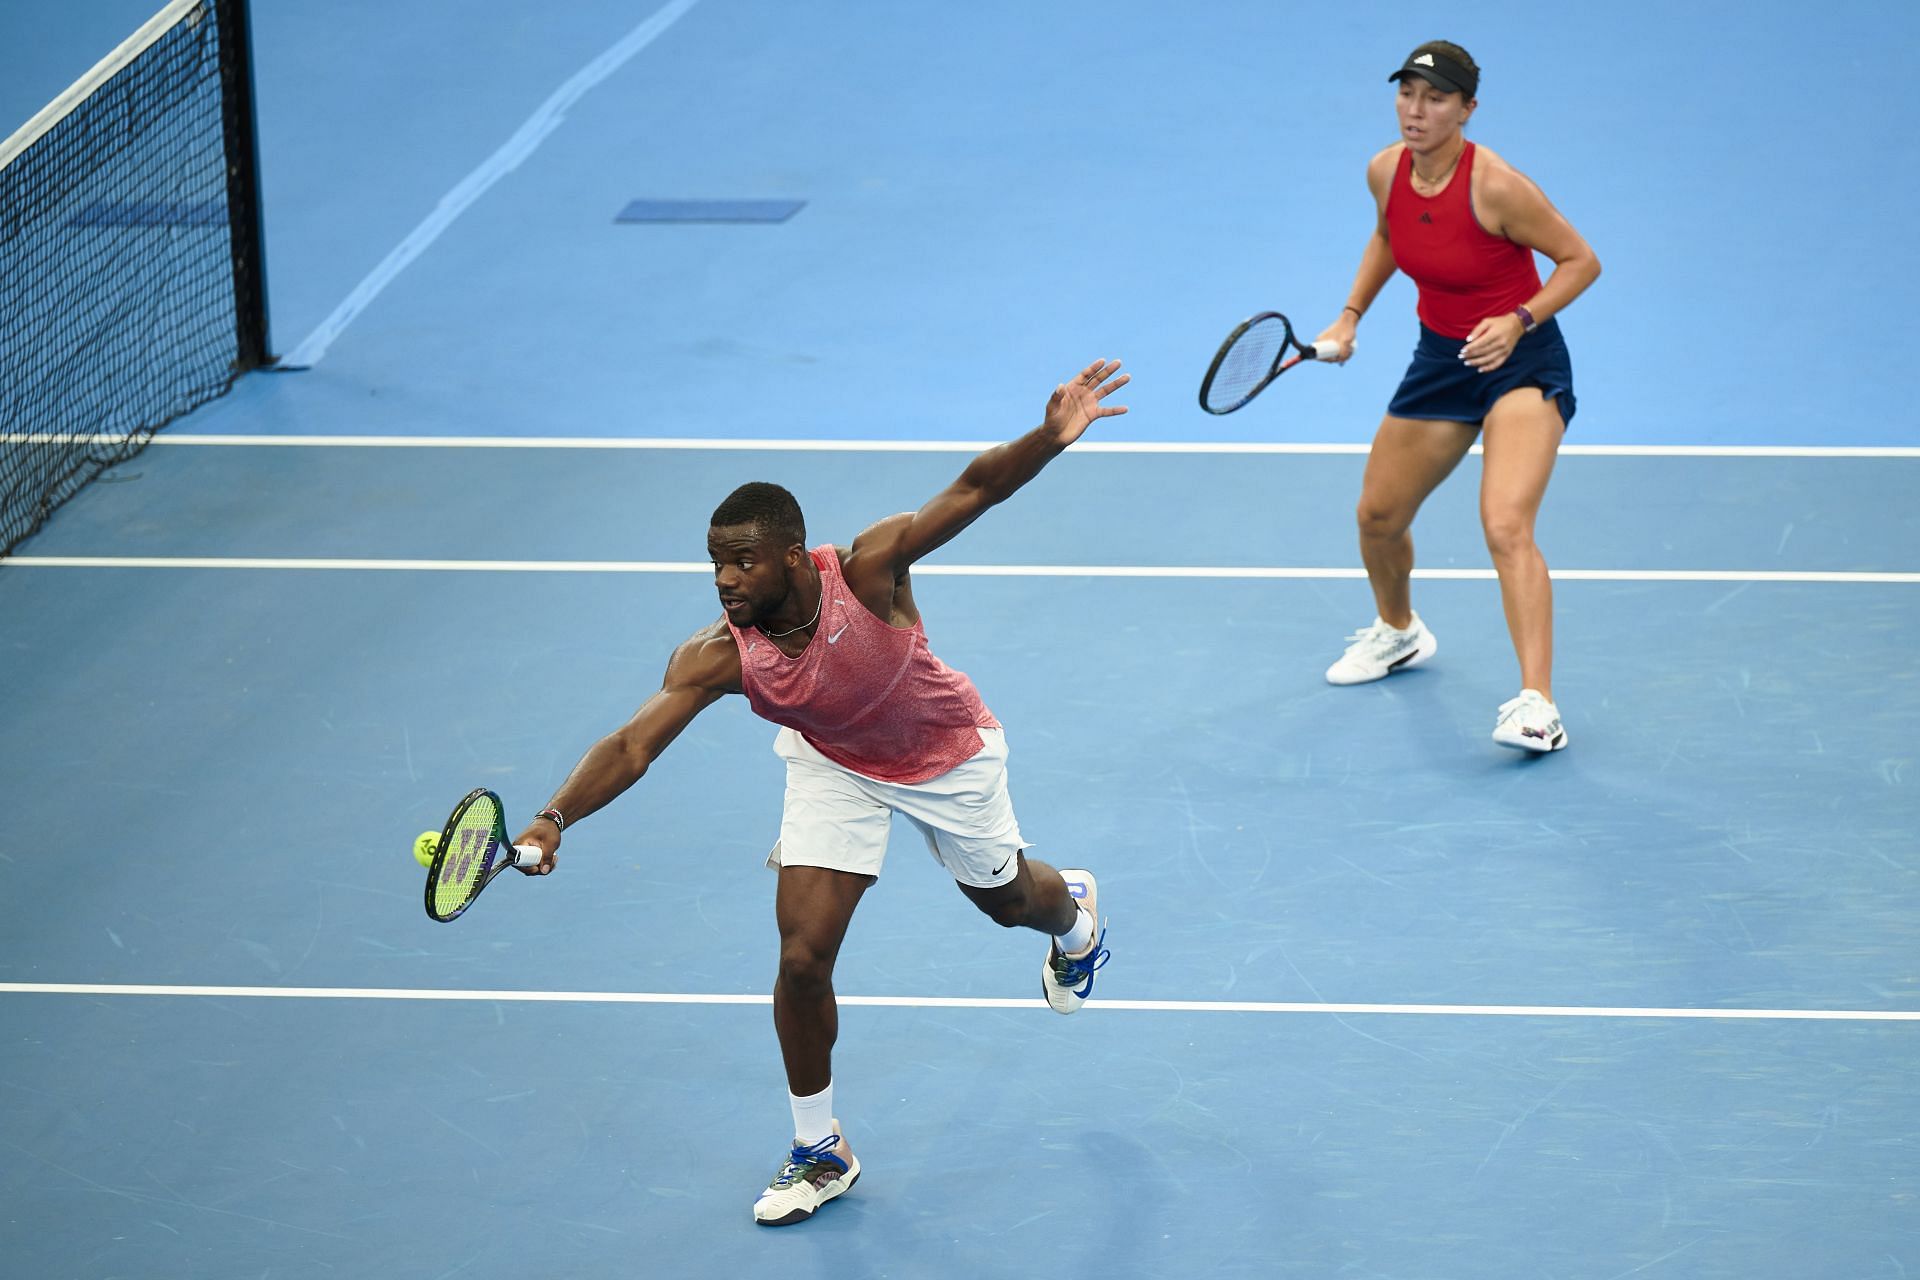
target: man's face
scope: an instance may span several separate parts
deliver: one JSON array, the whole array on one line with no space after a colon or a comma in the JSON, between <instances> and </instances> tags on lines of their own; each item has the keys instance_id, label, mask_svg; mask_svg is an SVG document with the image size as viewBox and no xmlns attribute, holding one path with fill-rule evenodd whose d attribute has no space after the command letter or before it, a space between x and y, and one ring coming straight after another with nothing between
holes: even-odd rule
<instances>
[{"instance_id":1,"label":"man's face","mask_svg":"<svg viewBox=\"0 0 1920 1280\"><path fill-rule=\"evenodd\" d=\"M749 627L774 614L787 600L790 591L789 572L795 563L794 548L784 546L752 525L710 527L708 542L709 559L713 566L716 591L730 624L739 628Z\"/></svg>"}]
</instances>

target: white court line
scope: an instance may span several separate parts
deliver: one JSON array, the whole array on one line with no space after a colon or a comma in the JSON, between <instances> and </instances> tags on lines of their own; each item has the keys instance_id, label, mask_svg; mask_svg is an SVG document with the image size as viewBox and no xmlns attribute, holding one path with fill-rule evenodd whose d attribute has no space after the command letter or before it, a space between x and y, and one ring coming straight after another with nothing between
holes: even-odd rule
<instances>
[{"instance_id":1,"label":"white court line","mask_svg":"<svg viewBox=\"0 0 1920 1280\"><path fill-rule=\"evenodd\" d=\"M359 558L172 557L19 555L0 557L0 564L22 568L71 568L239 570L673 574L710 574L707 562L514 560L468 560ZM922 563L913 569L920 576L1257 580L1300 579L1363 580L1366 571L1359 567L1028 565L963 565ZM1920 572L1708 570L1553 569L1554 581L1817 583L1859 585L1920 583ZM1415 568L1413 577L1426 580L1495 581L1497 574L1491 567L1467 569Z\"/></svg>"},{"instance_id":2,"label":"white court line","mask_svg":"<svg viewBox=\"0 0 1920 1280\"><path fill-rule=\"evenodd\" d=\"M1100 998L1087 1008L1133 1012L1650 1019L1920 1022L1920 1011L1869 1010L1617 1007L1378 1003L1310 1003L1238 1001L1166 1001ZM771 995L626 992L221 986L0 982L0 994L355 1000L698 1005L770 1005ZM1019 1009L1046 1007L1043 999L846 996L836 997L843 1006L911 1008Z\"/></svg>"},{"instance_id":3,"label":"white court line","mask_svg":"<svg viewBox=\"0 0 1920 1280\"><path fill-rule=\"evenodd\" d=\"M1002 441L832 440L583 437L224 435L160 432L149 442L153 445L251 447L497 449L919 453L976 454ZM1920 447L1884 446L1664 446L1567 444L1558 451L1562 456L1769 458L1920 458ZM1073 445L1074 453L1231 455L1365 455L1370 449L1366 443L1162 442L1084 440ZM128 442L125 434L75 433L11 433L0 436L0 443L119 446ZM1483 452L1477 443L1470 452Z\"/></svg>"},{"instance_id":4,"label":"white court line","mask_svg":"<svg viewBox=\"0 0 1920 1280\"><path fill-rule=\"evenodd\" d=\"M284 370L313 367L349 323L415 258L490 187L525 160L564 120L566 110L660 35L691 8L697 0L672 0L562 84L520 127L513 136L444 196L434 210L399 243L323 322L279 363Z\"/></svg>"}]
</instances>

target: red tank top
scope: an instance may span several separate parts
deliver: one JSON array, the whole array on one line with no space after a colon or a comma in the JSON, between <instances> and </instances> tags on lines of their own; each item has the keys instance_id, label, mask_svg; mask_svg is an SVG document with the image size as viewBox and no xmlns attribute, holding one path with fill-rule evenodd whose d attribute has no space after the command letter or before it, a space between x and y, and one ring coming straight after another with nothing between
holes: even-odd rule
<instances>
[{"instance_id":1,"label":"red tank top","mask_svg":"<svg viewBox=\"0 0 1920 1280\"><path fill-rule=\"evenodd\" d=\"M810 552L820 575L822 605L814 635L798 657L789 657L757 630L729 626L741 656L742 688L751 708L766 720L796 730L828 759L860 774L889 783L918 783L934 778L973 757L984 746L978 729L1000 727L967 676L943 664L931 651L921 622L902 630L869 613L846 586L836 549L829 543Z\"/></svg>"},{"instance_id":2,"label":"red tank top","mask_svg":"<svg viewBox=\"0 0 1920 1280\"><path fill-rule=\"evenodd\" d=\"M1476 146L1466 141L1454 174L1440 194L1426 198L1412 188L1412 151L1403 149L1389 191L1386 213L1389 242L1397 267L1414 281L1418 289L1418 318L1426 327L1448 337L1465 339L1484 318L1508 314L1539 292L1541 283L1532 250L1482 229L1471 206L1471 182Z\"/></svg>"}]
</instances>

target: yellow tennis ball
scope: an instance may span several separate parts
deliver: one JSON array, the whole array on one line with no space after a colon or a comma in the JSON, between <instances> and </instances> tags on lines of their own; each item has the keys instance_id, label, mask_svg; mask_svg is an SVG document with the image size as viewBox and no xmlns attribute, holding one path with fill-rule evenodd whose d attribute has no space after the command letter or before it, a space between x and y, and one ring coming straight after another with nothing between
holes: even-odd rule
<instances>
[{"instance_id":1,"label":"yellow tennis ball","mask_svg":"<svg viewBox=\"0 0 1920 1280\"><path fill-rule=\"evenodd\" d=\"M436 831L424 831L416 839L413 846L413 853L416 860L422 867L430 867L442 833Z\"/></svg>"}]
</instances>

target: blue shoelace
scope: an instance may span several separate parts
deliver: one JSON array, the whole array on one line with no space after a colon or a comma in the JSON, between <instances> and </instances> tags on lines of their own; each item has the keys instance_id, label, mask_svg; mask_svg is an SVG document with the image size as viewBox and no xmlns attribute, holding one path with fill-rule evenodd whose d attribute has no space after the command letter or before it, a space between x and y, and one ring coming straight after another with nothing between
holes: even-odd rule
<instances>
[{"instance_id":1,"label":"blue shoelace","mask_svg":"<svg viewBox=\"0 0 1920 1280\"><path fill-rule=\"evenodd\" d=\"M1057 956L1054 963L1055 978L1063 984L1080 983L1072 993L1084 998L1090 993L1094 973L1106 963L1111 954L1103 946L1106 930L1103 926L1091 950L1086 955L1076 958L1069 958L1063 953Z\"/></svg>"},{"instance_id":2,"label":"blue shoelace","mask_svg":"<svg viewBox=\"0 0 1920 1280\"><path fill-rule=\"evenodd\" d=\"M816 1166L827 1164L843 1174L849 1166L839 1156L832 1154L832 1150L841 1140L839 1135L831 1134L813 1145L793 1145L787 1161L774 1181L774 1186L786 1186L802 1180Z\"/></svg>"}]
</instances>

